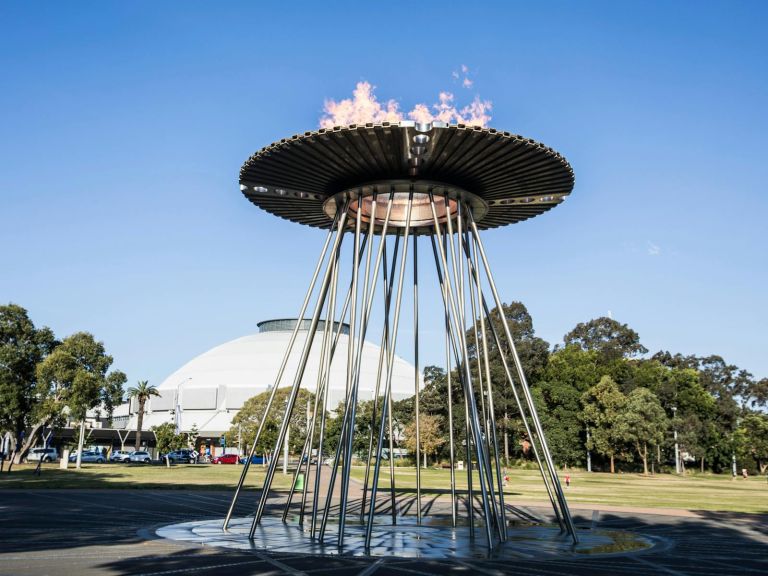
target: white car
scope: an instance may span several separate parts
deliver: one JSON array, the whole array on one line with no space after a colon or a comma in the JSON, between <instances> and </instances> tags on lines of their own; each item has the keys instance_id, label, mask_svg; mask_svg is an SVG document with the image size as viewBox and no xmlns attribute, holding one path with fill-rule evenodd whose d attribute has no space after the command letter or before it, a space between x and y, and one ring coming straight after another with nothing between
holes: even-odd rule
<instances>
[{"instance_id":1,"label":"white car","mask_svg":"<svg viewBox=\"0 0 768 576\"><path fill-rule=\"evenodd\" d=\"M149 453L145 451L135 451L131 453L128 461L134 463L132 462L145 463L151 463L151 457Z\"/></svg>"},{"instance_id":2,"label":"white car","mask_svg":"<svg viewBox=\"0 0 768 576\"><path fill-rule=\"evenodd\" d=\"M110 454L109 461L112 462L129 462L132 452L128 451L119 450L115 450Z\"/></svg>"},{"instance_id":3,"label":"white car","mask_svg":"<svg viewBox=\"0 0 768 576\"><path fill-rule=\"evenodd\" d=\"M35 448L30 451L27 457L27 462L34 462L41 461L45 463L50 462L54 462L58 460L59 456L57 450L54 448Z\"/></svg>"},{"instance_id":4,"label":"white car","mask_svg":"<svg viewBox=\"0 0 768 576\"><path fill-rule=\"evenodd\" d=\"M104 463L106 460L105 456L100 451L96 450L87 450L82 452L81 461L83 463ZM69 462L77 462L77 450L69 457Z\"/></svg>"}]
</instances>

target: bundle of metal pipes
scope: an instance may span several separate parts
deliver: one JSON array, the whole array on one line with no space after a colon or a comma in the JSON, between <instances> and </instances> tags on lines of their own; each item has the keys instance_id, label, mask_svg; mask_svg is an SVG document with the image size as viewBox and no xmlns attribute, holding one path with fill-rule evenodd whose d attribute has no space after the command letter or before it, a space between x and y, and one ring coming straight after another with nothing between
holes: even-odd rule
<instances>
[{"instance_id":1,"label":"bundle of metal pipes","mask_svg":"<svg viewBox=\"0 0 768 576\"><path fill-rule=\"evenodd\" d=\"M410 294L413 313L414 401L417 523L421 523L423 511L420 454L419 301L420 250L426 249L443 306L440 332L444 332L450 471L450 511L454 527L464 513L470 526L483 527L489 549L506 540L507 515L490 365L491 351L499 356L558 523L577 542L577 535L505 314L492 323L491 308L503 309L479 232L476 216L486 205L483 199L458 188L447 189L435 182L395 180L349 188L325 201L324 209L332 221L298 317L303 318L312 305L310 326L303 343L297 342L300 322L296 325L224 523L228 527L269 414L284 407L272 406L276 391L286 376L293 378L274 451L277 455L285 440L312 347L320 346L320 368L306 438L293 481L294 488L300 473L308 479L300 491L291 490L282 510L283 521L288 521L289 511L298 509L298 521L310 538L326 543L329 521L339 524L331 538L343 550L347 521L364 523L366 548L376 525L388 519L397 524L397 491L393 458L392 371L399 336L407 322L402 316L403 302ZM353 445L358 416L362 348L367 335L380 332L381 343L372 419L362 427L370 430L365 453L356 454ZM341 413L341 434L330 471L323 467L328 427L328 382L333 356L343 353L347 356L346 396ZM269 500L278 461L275 457L269 463L249 535L252 540ZM355 455L366 463L359 513L350 511L350 473ZM457 490L456 461L463 456L466 462L467 491ZM388 467L390 491L383 502L378 491L383 466ZM463 406L464 430L455 433L453 407ZM342 324L350 325L347 351L337 349ZM300 350L296 373L286 374L290 356ZM352 241L351 262L341 256L345 237ZM458 378L459 399L454 397L451 378ZM323 471L331 477L321 483ZM468 344L468 330L474 341Z\"/></svg>"}]
</instances>

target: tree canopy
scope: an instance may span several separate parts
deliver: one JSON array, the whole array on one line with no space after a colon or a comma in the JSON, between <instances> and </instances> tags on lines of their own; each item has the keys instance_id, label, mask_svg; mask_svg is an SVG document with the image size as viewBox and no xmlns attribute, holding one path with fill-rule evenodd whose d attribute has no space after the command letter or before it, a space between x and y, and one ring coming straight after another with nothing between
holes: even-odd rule
<instances>
[{"instance_id":1,"label":"tree canopy","mask_svg":"<svg viewBox=\"0 0 768 576\"><path fill-rule=\"evenodd\" d=\"M9 431L13 435L16 445L20 446L23 432L33 424L32 420L38 388L37 373L37 366L58 344L50 328L36 328L25 309L15 304L0 306L0 431Z\"/></svg>"},{"instance_id":2,"label":"tree canopy","mask_svg":"<svg viewBox=\"0 0 768 576\"><path fill-rule=\"evenodd\" d=\"M245 449L250 449L266 409L271 391L268 390L248 399L232 421L232 426L226 434L227 445L236 445L239 436ZM276 391L272 406L257 446L257 453L262 453L274 451L286 404L291 387L283 387ZM301 451L306 437L308 422L307 417L307 404L313 409L314 394L300 388L290 420L290 427L289 448L292 453L297 453Z\"/></svg>"},{"instance_id":3,"label":"tree canopy","mask_svg":"<svg viewBox=\"0 0 768 576\"><path fill-rule=\"evenodd\" d=\"M600 317L584 323L580 323L572 330L563 337L566 345L575 344L586 350L594 350L598 352L607 360L615 360L621 358L627 358L643 354L648 351L640 342L639 335L627 325L608 317Z\"/></svg>"}]
</instances>

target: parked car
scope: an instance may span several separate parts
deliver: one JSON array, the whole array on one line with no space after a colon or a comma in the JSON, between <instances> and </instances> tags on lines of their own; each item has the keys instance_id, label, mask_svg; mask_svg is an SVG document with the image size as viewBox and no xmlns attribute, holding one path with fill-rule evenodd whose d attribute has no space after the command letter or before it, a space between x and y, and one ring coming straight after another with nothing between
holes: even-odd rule
<instances>
[{"instance_id":1,"label":"parked car","mask_svg":"<svg viewBox=\"0 0 768 576\"><path fill-rule=\"evenodd\" d=\"M165 455L171 463L182 462L186 462L190 464L193 464L197 462L196 454L193 450L185 449L173 451Z\"/></svg>"},{"instance_id":2,"label":"parked car","mask_svg":"<svg viewBox=\"0 0 768 576\"><path fill-rule=\"evenodd\" d=\"M235 454L225 454L214 458L212 461L213 464L234 464L238 463L238 456Z\"/></svg>"},{"instance_id":3,"label":"parked car","mask_svg":"<svg viewBox=\"0 0 768 576\"><path fill-rule=\"evenodd\" d=\"M111 453L109 460L111 462L129 462L132 452L120 450L116 450Z\"/></svg>"},{"instance_id":4,"label":"parked car","mask_svg":"<svg viewBox=\"0 0 768 576\"><path fill-rule=\"evenodd\" d=\"M151 457L149 453L145 451L135 451L130 454L129 462L136 463L136 462L141 463L151 463Z\"/></svg>"},{"instance_id":5,"label":"parked car","mask_svg":"<svg viewBox=\"0 0 768 576\"><path fill-rule=\"evenodd\" d=\"M107 460L102 453L98 451L83 451L81 458L81 462L89 463L103 463ZM69 462L77 462L77 451L73 454L69 456Z\"/></svg>"},{"instance_id":6,"label":"parked car","mask_svg":"<svg viewBox=\"0 0 768 576\"><path fill-rule=\"evenodd\" d=\"M29 452L27 457L27 461L32 462L36 462L42 460L42 462L56 462L59 458L59 456L56 448L35 448Z\"/></svg>"},{"instance_id":7,"label":"parked car","mask_svg":"<svg viewBox=\"0 0 768 576\"><path fill-rule=\"evenodd\" d=\"M251 457L251 463L254 464L264 464L264 460L263 456L259 456L255 455ZM241 464L245 464L247 457L243 456L239 460Z\"/></svg>"}]
</instances>

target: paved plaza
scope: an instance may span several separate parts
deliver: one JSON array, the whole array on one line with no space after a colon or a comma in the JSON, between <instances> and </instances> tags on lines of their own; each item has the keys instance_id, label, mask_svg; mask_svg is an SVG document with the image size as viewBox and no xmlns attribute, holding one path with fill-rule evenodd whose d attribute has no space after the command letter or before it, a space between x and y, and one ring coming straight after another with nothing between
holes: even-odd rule
<instances>
[{"instance_id":1,"label":"paved plaza","mask_svg":"<svg viewBox=\"0 0 768 576\"><path fill-rule=\"evenodd\" d=\"M62 575L163 575L180 574L213 575L274 574L343 575L483 574L488 575L511 574L556 576L630 574L694 574L698 576L729 574L768 574L768 515L704 512L679 512L675 515L636 510L614 511L574 508L577 525L584 535L595 532L625 532L652 542L652 548L634 552L581 554L524 554L502 559L453 558L444 560L393 555L371 558L338 555L312 556L299 552L245 551L158 538L155 530L169 525L224 517L231 494L226 492L170 490L5 490L0 493L0 543L0 574L17 576ZM538 506L515 506L510 512L544 518L548 509ZM257 497L251 492L244 495L243 510L253 509Z\"/></svg>"}]
</instances>

